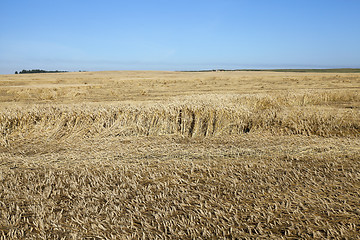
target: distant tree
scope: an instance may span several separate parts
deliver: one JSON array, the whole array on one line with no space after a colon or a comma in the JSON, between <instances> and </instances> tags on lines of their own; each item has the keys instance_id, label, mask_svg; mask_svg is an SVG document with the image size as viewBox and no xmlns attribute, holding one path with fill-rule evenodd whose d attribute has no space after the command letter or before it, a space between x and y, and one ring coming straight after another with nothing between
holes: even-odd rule
<instances>
[{"instance_id":1,"label":"distant tree","mask_svg":"<svg viewBox=\"0 0 360 240\"><path fill-rule=\"evenodd\" d=\"M34 69L30 70L23 70L19 72L19 74L23 74L38 73L59 73L68 72L66 71L58 71L60 70L53 71L49 71L38 69Z\"/></svg>"},{"instance_id":2,"label":"distant tree","mask_svg":"<svg viewBox=\"0 0 360 240\"><path fill-rule=\"evenodd\" d=\"M17 70L16 72L15 70L15 74L18 74Z\"/></svg>"}]
</instances>

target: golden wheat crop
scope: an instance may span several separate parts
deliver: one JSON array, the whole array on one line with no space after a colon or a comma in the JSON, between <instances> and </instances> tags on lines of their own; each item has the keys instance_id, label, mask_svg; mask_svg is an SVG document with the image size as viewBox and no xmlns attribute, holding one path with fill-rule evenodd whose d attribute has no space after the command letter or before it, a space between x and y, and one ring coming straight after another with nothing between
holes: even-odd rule
<instances>
[{"instance_id":1,"label":"golden wheat crop","mask_svg":"<svg viewBox=\"0 0 360 240\"><path fill-rule=\"evenodd\" d=\"M275 73L271 72L220 72L198 73L160 72L90 72L78 73L45 74L0 76L0 238L5 239L267 239L360 239L360 74Z\"/></svg>"}]
</instances>

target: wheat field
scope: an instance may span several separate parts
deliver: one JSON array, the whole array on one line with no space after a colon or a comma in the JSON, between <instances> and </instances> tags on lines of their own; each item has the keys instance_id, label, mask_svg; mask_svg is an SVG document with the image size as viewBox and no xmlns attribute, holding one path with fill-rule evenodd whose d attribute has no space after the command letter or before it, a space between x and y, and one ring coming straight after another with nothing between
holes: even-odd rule
<instances>
[{"instance_id":1,"label":"wheat field","mask_svg":"<svg viewBox=\"0 0 360 240\"><path fill-rule=\"evenodd\" d=\"M110 72L95 72L0 75L0 239L360 239L360 73L252 72L243 71L227 72L193 72L116 71Z\"/></svg>"}]
</instances>

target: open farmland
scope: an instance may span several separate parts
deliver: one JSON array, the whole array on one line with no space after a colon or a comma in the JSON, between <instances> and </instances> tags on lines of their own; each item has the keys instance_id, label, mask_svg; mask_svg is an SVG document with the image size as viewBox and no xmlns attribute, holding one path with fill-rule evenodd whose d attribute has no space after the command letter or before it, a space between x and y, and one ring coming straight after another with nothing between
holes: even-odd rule
<instances>
[{"instance_id":1,"label":"open farmland","mask_svg":"<svg viewBox=\"0 0 360 240\"><path fill-rule=\"evenodd\" d=\"M254 72L187 72L123 71L119 72L95 72L44 74L0 75L0 236L5 239L219 239L360 239L360 73Z\"/></svg>"}]
</instances>

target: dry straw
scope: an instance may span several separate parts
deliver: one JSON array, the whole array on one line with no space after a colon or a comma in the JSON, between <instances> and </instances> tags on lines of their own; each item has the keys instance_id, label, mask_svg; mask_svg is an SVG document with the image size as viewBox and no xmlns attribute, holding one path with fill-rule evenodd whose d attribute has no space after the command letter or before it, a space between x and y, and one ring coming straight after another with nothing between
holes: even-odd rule
<instances>
[{"instance_id":1,"label":"dry straw","mask_svg":"<svg viewBox=\"0 0 360 240\"><path fill-rule=\"evenodd\" d=\"M222 73L187 74L183 73L122 73L109 73L109 79L103 80L106 73L90 73L76 82L72 77L84 76L79 74L36 76L49 82L47 87L34 86L18 91L13 82L1 81L0 100L4 102L0 111L0 239L359 239L360 205L360 137L360 93L350 88L340 89L355 84L359 76L336 77L329 75L311 80L302 76L293 77L282 74L287 84L302 84L296 91L277 91L284 86L276 74L257 75L261 79L254 83L253 76ZM339 90L298 90L312 83L318 87L338 80ZM276 85L276 89L249 94L242 93L261 84L263 86ZM231 94L229 82L244 92ZM210 88L220 90L215 94L199 94ZM202 90L185 96L193 85ZM176 88L181 88L181 95L171 93ZM25 82L30 77L17 76ZM19 106L12 106L11 96ZM130 97L144 100L133 102ZM130 99L128 103L119 100L123 98ZM139 75L139 80L130 80ZM144 79L145 75L153 79ZM30 79L28 83L37 83Z\"/></svg>"},{"instance_id":2,"label":"dry straw","mask_svg":"<svg viewBox=\"0 0 360 240\"><path fill-rule=\"evenodd\" d=\"M95 135L136 136L179 135L193 137L222 136L235 135L257 131L268 131L275 134L298 134L328 136L358 136L360 129L360 112L356 109L339 107L335 108L327 108L329 104L359 100L359 94L355 92L351 94L319 93L314 93L279 95L200 95L191 99L179 99L166 103L157 103L143 106L119 105L55 105L39 105L29 109L19 108L12 108L3 111L0 116L0 129L3 142L18 138L36 137L59 138L67 138L76 136L87 137Z\"/></svg>"}]
</instances>

